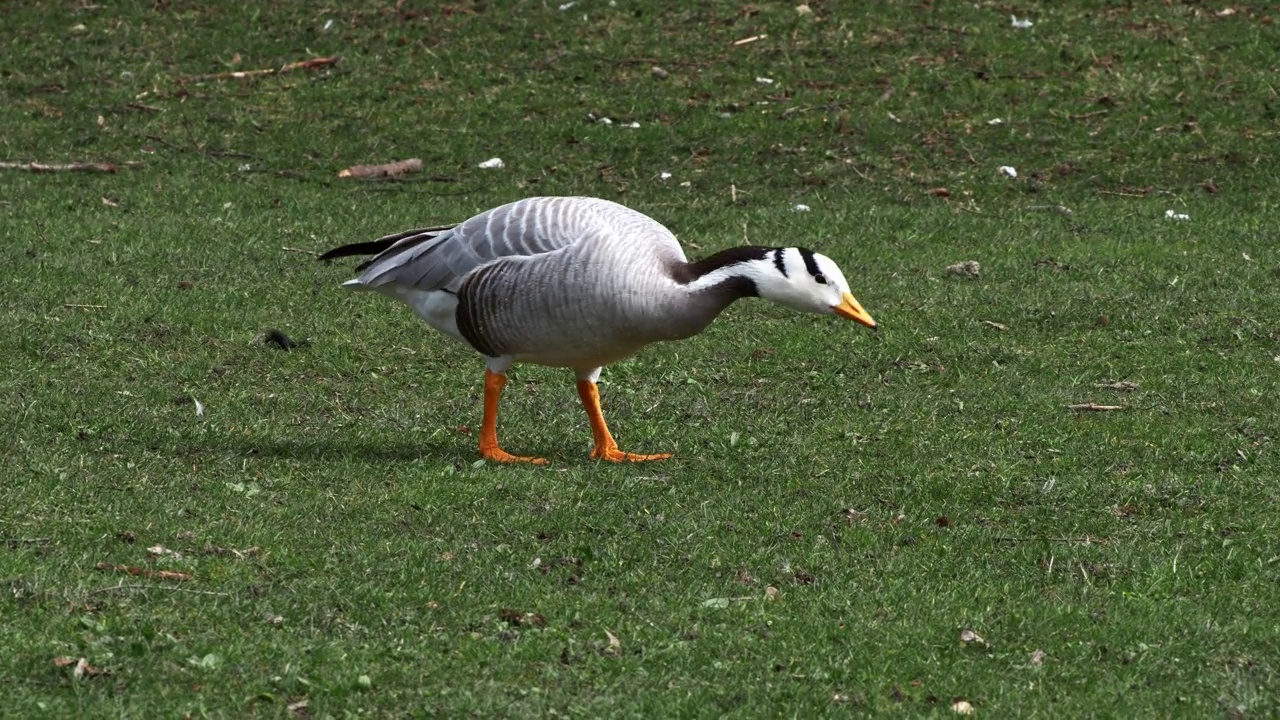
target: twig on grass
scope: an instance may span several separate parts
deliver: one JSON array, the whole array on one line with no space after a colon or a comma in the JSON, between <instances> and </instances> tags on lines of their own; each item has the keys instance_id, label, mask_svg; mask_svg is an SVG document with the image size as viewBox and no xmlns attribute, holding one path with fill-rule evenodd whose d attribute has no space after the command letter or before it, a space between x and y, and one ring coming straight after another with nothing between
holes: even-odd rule
<instances>
[{"instance_id":1,"label":"twig on grass","mask_svg":"<svg viewBox=\"0 0 1280 720\"><path fill-rule=\"evenodd\" d=\"M102 562L95 566L96 570L107 572L118 572L151 579L185 581L195 579L191 573L161 570L152 570L147 568Z\"/></svg>"},{"instance_id":2,"label":"twig on grass","mask_svg":"<svg viewBox=\"0 0 1280 720\"><path fill-rule=\"evenodd\" d=\"M336 64L341 56L319 57L290 63L278 68L270 68L242 71L235 71L187 76L178 79L178 83L183 85L210 81L230 79L244 79L276 74L282 74L301 69L312 69Z\"/></svg>"},{"instance_id":3,"label":"twig on grass","mask_svg":"<svg viewBox=\"0 0 1280 720\"><path fill-rule=\"evenodd\" d=\"M1090 402L1086 403L1080 403L1068 405L1068 409L1076 411L1094 411L1098 412L1115 411L1127 409L1127 406L1121 405L1105 405Z\"/></svg>"},{"instance_id":4,"label":"twig on grass","mask_svg":"<svg viewBox=\"0 0 1280 720\"><path fill-rule=\"evenodd\" d=\"M337 177L344 178L394 177L411 172L421 171L423 165L422 160L417 157L405 160L387 163L367 165L357 165L346 168L337 173Z\"/></svg>"},{"instance_id":5,"label":"twig on grass","mask_svg":"<svg viewBox=\"0 0 1280 720\"><path fill-rule=\"evenodd\" d=\"M732 43L733 46L739 46L751 43L768 37L767 33L748 37L737 40Z\"/></svg>"},{"instance_id":6,"label":"twig on grass","mask_svg":"<svg viewBox=\"0 0 1280 720\"><path fill-rule=\"evenodd\" d=\"M316 252L311 250L286 246L282 246L281 249L282 251L289 252L305 254L313 256L317 256L319 254Z\"/></svg>"},{"instance_id":7,"label":"twig on grass","mask_svg":"<svg viewBox=\"0 0 1280 720\"><path fill-rule=\"evenodd\" d=\"M24 546L33 545L41 545L51 543L51 538L46 537L36 538L20 538L3 538L0 542L13 549Z\"/></svg>"},{"instance_id":8,"label":"twig on grass","mask_svg":"<svg viewBox=\"0 0 1280 720\"><path fill-rule=\"evenodd\" d=\"M1033 211L1050 211L1065 215L1072 215L1073 211L1068 207L1064 205L1057 205L1052 204L1048 205L1040 205L1028 206L1026 210Z\"/></svg>"},{"instance_id":9,"label":"twig on grass","mask_svg":"<svg viewBox=\"0 0 1280 720\"><path fill-rule=\"evenodd\" d=\"M26 170L32 172L90 172L113 173L120 167L136 168L141 167L142 163L132 161L121 163L81 162L58 164L52 164L36 162L11 162L5 161L0 163L0 169Z\"/></svg>"},{"instance_id":10,"label":"twig on grass","mask_svg":"<svg viewBox=\"0 0 1280 720\"><path fill-rule=\"evenodd\" d=\"M231 593L223 592L191 589L171 586L130 584L132 585L121 584L88 591L88 594L97 594L109 592L124 591L142 591L155 590L212 596L230 597Z\"/></svg>"},{"instance_id":11,"label":"twig on grass","mask_svg":"<svg viewBox=\"0 0 1280 720\"><path fill-rule=\"evenodd\" d=\"M62 307L70 309L107 309L107 305L86 304L68 303L64 303Z\"/></svg>"},{"instance_id":12,"label":"twig on grass","mask_svg":"<svg viewBox=\"0 0 1280 720\"><path fill-rule=\"evenodd\" d=\"M1105 538L1100 538L1088 535L1077 537L1031 537L1009 536L997 536L991 539L995 542L1013 543L1024 542L1036 542L1040 541L1061 543L1104 544L1107 542Z\"/></svg>"}]
</instances>

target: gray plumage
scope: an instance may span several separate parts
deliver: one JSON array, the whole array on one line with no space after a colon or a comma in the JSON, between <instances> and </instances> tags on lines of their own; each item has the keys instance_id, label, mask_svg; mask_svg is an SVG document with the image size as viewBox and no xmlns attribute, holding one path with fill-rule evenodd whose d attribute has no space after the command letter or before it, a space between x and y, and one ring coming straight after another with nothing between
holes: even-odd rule
<instances>
[{"instance_id":1,"label":"gray plumage","mask_svg":"<svg viewBox=\"0 0 1280 720\"><path fill-rule=\"evenodd\" d=\"M381 291L415 306L433 326L464 340L485 355L588 371L630 355L648 343L691 336L706 327L722 309L743 293L738 282L691 290L687 259L674 235L661 224L640 213L613 202L594 198L544 197L521 200L486 211L452 228L410 232L383 238L392 245L360 267L363 273L348 286ZM449 300L426 296L443 291L456 297L455 324L431 322L432 307Z\"/></svg>"}]
</instances>

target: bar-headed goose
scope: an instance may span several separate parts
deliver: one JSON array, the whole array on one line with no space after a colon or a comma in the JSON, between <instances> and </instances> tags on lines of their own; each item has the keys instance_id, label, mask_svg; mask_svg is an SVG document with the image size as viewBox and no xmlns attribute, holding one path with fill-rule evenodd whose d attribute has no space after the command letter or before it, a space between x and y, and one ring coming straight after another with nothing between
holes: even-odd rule
<instances>
[{"instance_id":1,"label":"bar-headed goose","mask_svg":"<svg viewBox=\"0 0 1280 720\"><path fill-rule=\"evenodd\" d=\"M593 458L614 461L664 460L668 454L646 455L621 452L605 423L596 384L603 366L629 356L652 342L685 338L704 330L729 304L742 297L761 296L799 311L840 316L874 328L875 323L850 292L846 279L831 259L803 248L733 247L690 263L674 235L663 225L641 213L607 200L577 197L540 197L521 200L483 212L456 226L414 230L333 249L320 256L321 261L350 255L375 255L357 267L360 276L343 284L347 288L377 291L406 303L431 326L486 356L484 411L478 449L485 459L546 464L544 459L510 454L499 448L496 430L498 406L509 368L517 361L569 368L577 373L577 388L594 433Z\"/></svg>"}]
</instances>

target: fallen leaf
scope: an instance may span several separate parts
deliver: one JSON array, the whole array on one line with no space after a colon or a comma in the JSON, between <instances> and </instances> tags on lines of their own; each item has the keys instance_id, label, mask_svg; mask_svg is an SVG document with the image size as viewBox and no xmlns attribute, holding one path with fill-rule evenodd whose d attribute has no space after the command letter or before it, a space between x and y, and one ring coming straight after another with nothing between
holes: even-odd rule
<instances>
[{"instance_id":1,"label":"fallen leaf","mask_svg":"<svg viewBox=\"0 0 1280 720\"><path fill-rule=\"evenodd\" d=\"M67 656L58 656L53 659L54 666L59 668L72 666L72 677L78 680L87 677L92 678L101 675L106 675L112 672L107 669L97 668L89 664L85 658L75 658Z\"/></svg>"},{"instance_id":2,"label":"fallen leaf","mask_svg":"<svg viewBox=\"0 0 1280 720\"><path fill-rule=\"evenodd\" d=\"M988 320L984 320L983 323L984 324L1000 331L1006 331L1010 329L1007 325L997 322Z\"/></svg>"},{"instance_id":3,"label":"fallen leaf","mask_svg":"<svg viewBox=\"0 0 1280 720\"><path fill-rule=\"evenodd\" d=\"M291 350L306 347L310 343L307 341L295 341L278 329L270 328L264 331L263 340L263 344L273 345L284 350Z\"/></svg>"},{"instance_id":4,"label":"fallen leaf","mask_svg":"<svg viewBox=\"0 0 1280 720\"><path fill-rule=\"evenodd\" d=\"M970 629L965 629L961 631L959 638L962 643L967 644L972 644L985 645L986 643L984 639L974 631Z\"/></svg>"},{"instance_id":5,"label":"fallen leaf","mask_svg":"<svg viewBox=\"0 0 1280 720\"><path fill-rule=\"evenodd\" d=\"M606 654L616 656L621 654L621 644L619 639L607 629L604 630L608 640L608 645L605 651Z\"/></svg>"},{"instance_id":6,"label":"fallen leaf","mask_svg":"<svg viewBox=\"0 0 1280 720\"><path fill-rule=\"evenodd\" d=\"M965 715L972 715L975 711L974 706L966 700L962 699L957 699L952 703L951 708L955 713Z\"/></svg>"}]
</instances>

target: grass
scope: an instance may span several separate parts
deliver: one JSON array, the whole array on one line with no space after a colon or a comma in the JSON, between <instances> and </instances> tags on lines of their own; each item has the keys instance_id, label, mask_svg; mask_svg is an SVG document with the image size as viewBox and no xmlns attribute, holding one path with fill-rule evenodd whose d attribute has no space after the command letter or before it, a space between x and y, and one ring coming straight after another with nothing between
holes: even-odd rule
<instances>
[{"instance_id":1,"label":"grass","mask_svg":"<svg viewBox=\"0 0 1280 720\"><path fill-rule=\"evenodd\" d=\"M33 3L4 8L0 160L142 162L110 175L6 172L0 200L10 257L0 318L0 586L0 681L9 711L21 716L680 715L949 714L957 698L995 716L1271 716L1280 711L1276 418L1280 416L1280 262L1273 245L1278 191L1269 159L1279 131L1272 18L1260 7L1221 17L1200 3L856 4L670 4L549 3L365 4ZM677 453L667 463L616 468L588 461L590 435L566 371L518 367L499 428L507 450L552 457L551 470L475 464L482 366L474 354L431 333L402 306L337 289L350 268L317 265L305 253L422 224L456 221L487 207L528 194L591 194L621 200L668 223L696 256L739 242L810 245L838 259L881 332L744 301L696 339L651 349L605 371L605 409L624 450ZM179 82L187 75L269 67L334 53L337 66L245 81ZM392 183L336 180L341 167L421 156L426 171ZM178 582L97 570L99 563L192 574ZM311 344L287 353L260 342L269 327ZM948 275L946 266L977 259L977 281ZM1124 406L1116 412L1070 412L1082 401ZM89 662L80 679L55 657ZM1036 21L1029 31L1010 28L1009 13ZM475 167L499 155L504 171Z\"/></svg>"}]
</instances>

